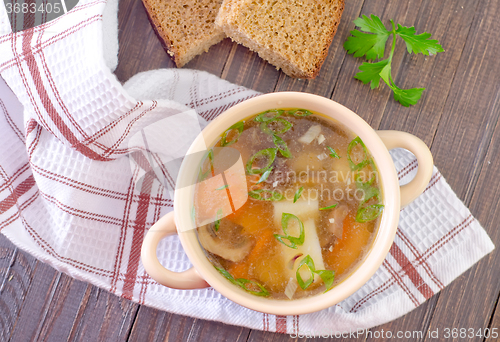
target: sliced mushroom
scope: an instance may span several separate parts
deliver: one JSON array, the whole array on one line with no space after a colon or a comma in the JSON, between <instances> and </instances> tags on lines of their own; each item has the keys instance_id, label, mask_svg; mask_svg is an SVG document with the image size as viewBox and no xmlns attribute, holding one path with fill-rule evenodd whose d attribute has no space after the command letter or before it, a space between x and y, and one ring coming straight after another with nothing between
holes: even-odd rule
<instances>
[{"instance_id":1,"label":"sliced mushroom","mask_svg":"<svg viewBox=\"0 0 500 342\"><path fill-rule=\"evenodd\" d=\"M231 261L238 262L244 259L252 249L253 245L253 241L246 237L240 234L243 227L227 220L221 220L217 233L214 229L215 225L212 223L199 228L198 231L198 238L203 247L209 252Z\"/></svg>"},{"instance_id":2,"label":"sliced mushroom","mask_svg":"<svg viewBox=\"0 0 500 342\"><path fill-rule=\"evenodd\" d=\"M342 238L343 232L343 227L344 221L348 214L348 207L346 204L342 204L329 212L325 219L327 219L325 223L327 228L326 232L322 234L322 241L321 245L323 249L331 251L335 245L338 240Z\"/></svg>"},{"instance_id":3,"label":"sliced mushroom","mask_svg":"<svg viewBox=\"0 0 500 342\"><path fill-rule=\"evenodd\" d=\"M272 189L282 186L290 185L293 181L292 175L294 174L288 164L286 159L280 159L277 159L273 167L273 171L269 176L266 182L267 188Z\"/></svg>"},{"instance_id":4,"label":"sliced mushroom","mask_svg":"<svg viewBox=\"0 0 500 342\"><path fill-rule=\"evenodd\" d=\"M330 212L328 216L328 229L337 239L341 239L343 234L343 227L344 221L348 214L348 209L347 205L341 205Z\"/></svg>"}]
</instances>

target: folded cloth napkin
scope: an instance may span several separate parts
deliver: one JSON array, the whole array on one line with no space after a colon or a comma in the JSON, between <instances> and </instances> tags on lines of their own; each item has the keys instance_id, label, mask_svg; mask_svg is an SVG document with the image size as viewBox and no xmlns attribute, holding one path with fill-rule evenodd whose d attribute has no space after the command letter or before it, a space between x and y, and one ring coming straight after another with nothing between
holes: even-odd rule
<instances>
[{"instance_id":1,"label":"folded cloth napkin","mask_svg":"<svg viewBox=\"0 0 500 342\"><path fill-rule=\"evenodd\" d=\"M122 86L110 71L114 58L103 59L103 21L104 1L83 0L68 13L43 25L16 33L10 33L5 8L0 6L0 73L5 82L0 83L0 229L15 245L70 276L93 284L130 300L174 313L262 330L315 335L369 328L392 320L414 309L439 291L494 248L485 231L453 192L436 168L425 193L402 211L396 239L384 263L366 285L341 303L319 312L300 316L273 316L246 309L228 300L212 289L181 291L163 287L150 278L140 262L140 248L145 232L157 220L172 209L172 201L167 190L173 179L153 178L143 182L151 157L159 163L181 157L192 140L204 125L229 107L259 93L227 82L207 73L188 70L157 70L136 75ZM177 237L163 239L158 249L158 256L163 265L175 271L187 270L190 266ZM393 156L401 181L406 182L414 175L417 165L411 154L395 149ZM152 138L147 140L164 151L152 151L140 136L150 128Z\"/></svg>"}]
</instances>

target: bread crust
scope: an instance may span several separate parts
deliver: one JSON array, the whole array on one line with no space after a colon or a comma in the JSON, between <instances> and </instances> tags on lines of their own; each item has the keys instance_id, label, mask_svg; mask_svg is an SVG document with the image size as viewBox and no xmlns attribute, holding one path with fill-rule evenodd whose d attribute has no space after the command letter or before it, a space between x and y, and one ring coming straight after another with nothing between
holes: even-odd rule
<instances>
[{"instance_id":1,"label":"bread crust","mask_svg":"<svg viewBox=\"0 0 500 342\"><path fill-rule=\"evenodd\" d=\"M145 7L148 18L156 34L159 38L165 51L172 57L176 66L180 68L190 61L194 57L209 49L212 45L216 44L225 38L225 34L221 31L218 33L216 32L202 40L194 38L191 45L185 47L186 51L182 51L182 48L179 48L179 44L170 32L163 27L161 19L158 17L156 8L153 5L153 0L142 0L142 2ZM221 2L221 0L212 0L213 3Z\"/></svg>"},{"instance_id":2,"label":"bread crust","mask_svg":"<svg viewBox=\"0 0 500 342\"><path fill-rule=\"evenodd\" d=\"M291 77L310 79L317 77L328 54L329 49L337 30L345 5L344 0L338 0L328 5L334 12L323 15L324 12L320 12L320 16L330 18L327 23L327 27L319 25L313 26L305 33L310 35L311 41L317 38L317 44L301 45L295 42L293 38L287 38L289 34L293 35L294 30L297 23L288 24L286 14L274 11L274 7L268 2L263 5L258 5L249 0L224 0L215 22L230 38L239 43L258 53L260 57L266 60ZM267 35L276 34L276 39L264 36L257 30L262 27L270 30ZM315 9L321 5L314 1L310 1L307 8L313 14ZM300 4L296 7L288 2L289 7L284 8L290 12L290 6L293 10L304 5ZM280 48L280 44L287 44L286 49ZM314 60L307 60L307 52ZM275 14L278 21L269 23L274 19ZM278 32L285 33L286 37ZM254 13L259 10L263 12Z\"/></svg>"},{"instance_id":3,"label":"bread crust","mask_svg":"<svg viewBox=\"0 0 500 342\"><path fill-rule=\"evenodd\" d=\"M338 25L339 25L342 14L345 7L345 3L344 0L339 0L339 8L337 12L338 13L338 17L331 29L331 30L328 41L327 42L326 47L323 51L322 55L321 55L314 71L311 75L311 77L306 77L304 78L312 79L316 77L317 77L324 62L329 52L329 48L337 31Z\"/></svg>"},{"instance_id":4,"label":"bread crust","mask_svg":"<svg viewBox=\"0 0 500 342\"><path fill-rule=\"evenodd\" d=\"M179 62L179 54L173 45L171 40L168 35L164 30L161 25L161 23L156 14L154 10L148 1L149 0L141 0L146 10L147 15L153 29L155 33L159 38L162 45L166 52L173 58L175 63L177 67L181 67L184 65Z\"/></svg>"}]
</instances>

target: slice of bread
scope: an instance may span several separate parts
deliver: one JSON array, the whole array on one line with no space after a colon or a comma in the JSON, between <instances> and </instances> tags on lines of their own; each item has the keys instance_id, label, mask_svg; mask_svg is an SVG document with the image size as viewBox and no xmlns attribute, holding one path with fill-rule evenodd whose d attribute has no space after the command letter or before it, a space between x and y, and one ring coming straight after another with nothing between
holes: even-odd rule
<instances>
[{"instance_id":1,"label":"slice of bread","mask_svg":"<svg viewBox=\"0 0 500 342\"><path fill-rule=\"evenodd\" d=\"M215 19L221 4L222 0L142 0L154 29L163 41L168 54L172 56L177 67L182 67L194 57L209 49L213 45L221 41L225 36L222 30L214 25Z\"/></svg>"},{"instance_id":2,"label":"slice of bread","mask_svg":"<svg viewBox=\"0 0 500 342\"><path fill-rule=\"evenodd\" d=\"M266 60L291 77L306 78L312 78L316 77L328 53L329 47L336 32L344 7L344 0L224 0L220 8L215 24L219 27L233 40L258 53L260 57Z\"/></svg>"}]
</instances>

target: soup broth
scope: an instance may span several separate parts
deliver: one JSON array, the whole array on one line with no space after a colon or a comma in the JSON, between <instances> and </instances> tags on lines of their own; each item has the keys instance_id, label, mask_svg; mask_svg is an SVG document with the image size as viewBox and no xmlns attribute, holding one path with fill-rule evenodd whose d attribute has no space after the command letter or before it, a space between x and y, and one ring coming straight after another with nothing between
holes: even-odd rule
<instances>
[{"instance_id":1,"label":"soup broth","mask_svg":"<svg viewBox=\"0 0 500 342\"><path fill-rule=\"evenodd\" d=\"M255 295L284 300L295 299L327 291L343 280L365 255L374 237L383 208L377 170L372 158L362 140L340 124L308 110L284 108L266 111L237 123L224 132L200 167L200 174L194 197L193 217L198 228L198 238L209 259L221 274L234 284ZM222 172L227 169L221 147L232 147L240 153L243 166L239 171Z\"/></svg>"}]
</instances>

